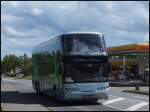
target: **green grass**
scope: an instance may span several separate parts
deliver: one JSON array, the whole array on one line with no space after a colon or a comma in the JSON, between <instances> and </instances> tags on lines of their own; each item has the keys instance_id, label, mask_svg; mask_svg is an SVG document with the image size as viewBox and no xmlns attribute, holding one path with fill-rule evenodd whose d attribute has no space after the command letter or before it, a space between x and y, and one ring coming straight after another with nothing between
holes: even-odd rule
<instances>
[{"instance_id":1,"label":"green grass","mask_svg":"<svg viewBox=\"0 0 150 112\"><path fill-rule=\"evenodd\" d=\"M28 75L21 78L22 77L15 77L15 79L22 79L31 80L32 79L32 75Z\"/></svg>"},{"instance_id":2,"label":"green grass","mask_svg":"<svg viewBox=\"0 0 150 112\"><path fill-rule=\"evenodd\" d=\"M123 92L135 93L140 94L149 95L149 91L145 91L141 90L137 91L139 90L124 90Z\"/></svg>"}]
</instances>

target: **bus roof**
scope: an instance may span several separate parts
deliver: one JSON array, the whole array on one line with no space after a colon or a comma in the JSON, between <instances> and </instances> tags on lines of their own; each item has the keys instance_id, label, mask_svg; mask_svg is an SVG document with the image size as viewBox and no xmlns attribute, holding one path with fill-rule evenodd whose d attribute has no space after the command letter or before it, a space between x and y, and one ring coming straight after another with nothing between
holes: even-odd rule
<instances>
[{"instance_id":1,"label":"bus roof","mask_svg":"<svg viewBox=\"0 0 150 112\"><path fill-rule=\"evenodd\" d=\"M55 38L57 38L62 35L75 34L97 34L102 35L102 33L98 32L67 32L69 33L65 33L57 36L49 39L49 40L43 42L33 47L34 48L35 48L44 44Z\"/></svg>"},{"instance_id":2,"label":"bus roof","mask_svg":"<svg viewBox=\"0 0 150 112\"><path fill-rule=\"evenodd\" d=\"M80 32L71 32L65 33L66 35L69 34L103 34L99 32L82 32L78 31Z\"/></svg>"}]
</instances>

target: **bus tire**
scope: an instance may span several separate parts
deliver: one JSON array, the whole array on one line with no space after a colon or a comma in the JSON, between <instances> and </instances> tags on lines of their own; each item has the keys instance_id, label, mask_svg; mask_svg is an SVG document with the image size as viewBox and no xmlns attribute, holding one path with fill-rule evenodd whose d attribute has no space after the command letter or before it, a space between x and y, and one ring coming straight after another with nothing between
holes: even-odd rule
<instances>
[{"instance_id":1,"label":"bus tire","mask_svg":"<svg viewBox=\"0 0 150 112\"><path fill-rule=\"evenodd\" d=\"M39 81L35 81L35 86L36 94L39 95L40 95L41 91L40 90Z\"/></svg>"},{"instance_id":2,"label":"bus tire","mask_svg":"<svg viewBox=\"0 0 150 112\"><path fill-rule=\"evenodd\" d=\"M96 103L98 103L98 99L91 99L91 102Z\"/></svg>"}]
</instances>

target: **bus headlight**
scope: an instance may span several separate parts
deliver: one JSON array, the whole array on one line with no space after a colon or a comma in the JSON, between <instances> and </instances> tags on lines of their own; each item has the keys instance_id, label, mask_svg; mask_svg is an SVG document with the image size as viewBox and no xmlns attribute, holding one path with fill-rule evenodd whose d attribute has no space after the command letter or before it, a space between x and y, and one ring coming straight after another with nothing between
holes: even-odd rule
<instances>
[{"instance_id":1,"label":"bus headlight","mask_svg":"<svg viewBox=\"0 0 150 112\"><path fill-rule=\"evenodd\" d=\"M98 87L97 90L100 91L105 90L109 88L109 86L100 86L102 87Z\"/></svg>"}]
</instances>

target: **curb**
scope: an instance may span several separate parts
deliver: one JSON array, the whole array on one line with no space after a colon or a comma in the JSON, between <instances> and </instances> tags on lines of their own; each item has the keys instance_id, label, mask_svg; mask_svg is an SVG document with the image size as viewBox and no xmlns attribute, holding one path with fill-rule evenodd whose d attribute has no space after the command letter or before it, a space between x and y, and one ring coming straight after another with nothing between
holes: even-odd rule
<instances>
[{"instance_id":1,"label":"curb","mask_svg":"<svg viewBox=\"0 0 150 112\"><path fill-rule=\"evenodd\" d=\"M111 83L110 81L110 86L113 87L133 87L137 86L144 87L148 87L149 85L149 83Z\"/></svg>"}]
</instances>

